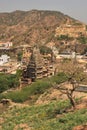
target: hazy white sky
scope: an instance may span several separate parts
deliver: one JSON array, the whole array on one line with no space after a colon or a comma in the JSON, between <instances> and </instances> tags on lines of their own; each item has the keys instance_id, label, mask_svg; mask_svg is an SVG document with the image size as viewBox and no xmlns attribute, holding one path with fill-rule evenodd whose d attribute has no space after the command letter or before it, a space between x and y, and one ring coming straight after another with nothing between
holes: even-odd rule
<instances>
[{"instance_id":1,"label":"hazy white sky","mask_svg":"<svg viewBox=\"0 0 87 130\"><path fill-rule=\"evenodd\" d=\"M11 12L17 10L26 10L24 11L29 10L35 9L44 10L54 10L59 11L70 16L79 20L85 23L87 23L87 0L0 0L0 12Z\"/></svg>"}]
</instances>

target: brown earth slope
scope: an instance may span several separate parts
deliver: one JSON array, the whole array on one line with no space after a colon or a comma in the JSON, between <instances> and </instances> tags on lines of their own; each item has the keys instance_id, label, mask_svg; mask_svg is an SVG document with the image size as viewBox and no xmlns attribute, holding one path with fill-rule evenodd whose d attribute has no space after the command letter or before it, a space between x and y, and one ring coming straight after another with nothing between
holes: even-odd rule
<instances>
[{"instance_id":1,"label":"brown earth slope","mask_svg":"<svg viewBox=\"0 0 87 130\"><path fill-rule=\"evenodd\" d=\"M36 43L45 44L51 41L55 41L56 43L56 39L55 36L57 27L59 27L61 25L66 25L67 23L67 18L71 25L76 24L74 25L78 26L77 22L78 23L83 26L84 25L80 22L68 16L67 16L60 12L54 11L48 11L32 10L30 11L17 11L10 13L0 13L0 41L7 41L7 40L11 41L16 44L15 45L28 43L29 44L34 44Z\"/></svg>"}]
</instances>

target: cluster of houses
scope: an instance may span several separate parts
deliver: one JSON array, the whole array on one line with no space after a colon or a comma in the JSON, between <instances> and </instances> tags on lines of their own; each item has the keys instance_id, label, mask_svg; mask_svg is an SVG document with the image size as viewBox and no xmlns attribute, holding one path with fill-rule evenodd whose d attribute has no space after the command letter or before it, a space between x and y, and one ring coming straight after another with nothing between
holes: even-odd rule
<instances>
[{"instance_id":1,"label":"cluster of houses","mask_svg":"<svg viewBox=\"0 0 87 130\"><path fill-rule=\"evenodd\" d=\"M52 49L52 55L51 53L49 60L48 58L45 54L43 57L40 53L40 51L38 47L35 47L33 48L29 46L24 46L22 51L23 51L22 59L21 62L16 61L18 60L11 59L11 57L10 56L6 54L2 54L0 57L0 72L8 73L12 74L16 73L17 69L19 69L19 68L23 70L21 81L21 84L30 83L28 82L35 81L37 79L41 79L45 77L49 77L55 74L56 72L55 64L59 64L57 63L59 62L65 58L71 59L72 57L72 59L77 58L78 62L80 60L81 62L81 60L85 62L86 64L87 62L87 56L85 55L86 56L80 55L78 53L78 55L74 52L70 52L64 51L63 53L59 54L58 50L55 46L51 46L50 44L50 48ZM0 50L2 47L7 48L13 47L11 46L14 45L10 42L6 42L8 43L3 43L1 44L0 42Z\"/></svg>"},{"instance_id":2,"label":"cluster of houses","mask_svg":"<svg viewBox=\"0 0 87 130\"><path fill-rule=\"evenodd\" d=\"M20 68L20 63L19 63L16 61L10 58L11 57L5 54L3 55L1 55L0 60L0 73L4 73L15 74L17 69Z\"/></svg>"},{"instance_id":3,"label":"cluster of houses","mask_svg":"<svg viewBox=\"0 0 87 130\"><path fill-rule=\"evenodd\" d=\"M1 53L0 58L0 73L8 73L12 74L16 73L16 71L19 67L20 69L20 63L19 63L15 60L11 59L11 58L7 53L6 55L6 51L11 49L13 45L13 43L11 42L0 42L0 53L1 51L0 55Z\"/></svg>"}]
</instances>

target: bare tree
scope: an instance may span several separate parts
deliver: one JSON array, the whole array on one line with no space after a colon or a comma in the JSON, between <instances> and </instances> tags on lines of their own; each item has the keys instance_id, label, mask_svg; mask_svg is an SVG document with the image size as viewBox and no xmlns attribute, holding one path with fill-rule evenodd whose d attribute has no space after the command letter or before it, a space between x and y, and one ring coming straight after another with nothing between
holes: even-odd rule
<instances>
[{"instance_id":1,"label":"bare tree","mask_svg":"<svg viewBox=\"0 0 87 130\"><path fill-rule=\"evenodd\" d=\"M57 90L58 89L64 94L66 94L73 108L75 109L76 105L74 93L76 90L77 89L79 89L80 84L82 84L86 78L86 74L83 72L83 68L82 68L77 64L73 64L73 62L69 61L68 63L66 62L61 64L59 69L61 69L58 71L63 72L65 73L67 77L67 81L57 86Z\"/></svg>"}]
</instances>

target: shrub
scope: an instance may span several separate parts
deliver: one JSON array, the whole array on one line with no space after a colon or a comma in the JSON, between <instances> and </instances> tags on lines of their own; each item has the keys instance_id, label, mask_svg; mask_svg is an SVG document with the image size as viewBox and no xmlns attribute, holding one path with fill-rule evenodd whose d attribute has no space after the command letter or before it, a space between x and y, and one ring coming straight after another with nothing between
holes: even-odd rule
<instances>
[{"instance_id":1,"label":"shrub","mask_svg":"<svg viewBox=\"0 0 87 130\"><path fill-rule=\"evenodd\" d=\"M77 39L80 43L85 44L87 43L87 37L83 36L79 36Z\"/></svg>"},{"instance_id":2,"label":"shrub","mask_svg":"<svg viewBox=\"0 0 87 130\"><path fill-rule=\"evenodd\" d=\"M57 40L67 40L68 41L73 40L73 37L69 37L68 35L61 35L57 37Z\"/></svg>"},{"instance_id":3,"label":"shrub","mask_svg":"<svg viewBox=\"0 0 87 130\"><path fill-rule=\"evenodd\" d=\"M52 51L49 47L43 46L41 46L40 49L40 53L43 54L51 54L52 52Z\"/></svg>"},{"instance_id":4,"label":"shrub","mask_svg":"<svg viewBox=\"0 0 87 130\"><path fill-rule=\"evenodd\" d=\"M37 80L37 81L28 86L27 86L21 90L19 91L20 90L13 92L15 91L11 92L7 92L9 93L3 95L3 93L0 97L1 98L9 98L14 101L17 102L23 102L27 100L28 99L30 98L28 97L35 95L39 95L43 93L48 89L52 87L54 83L57 83L58 84L65 81L66 79L66 77L64 73L59 73L59 74L50 78L45 79L41 80Z\"/></svg>"},{"instance_id":5,"label":"shrub","mask_svg":"<svg viewBox=\"0 0 87 130\"><path fill-rule=\"evenodd\" d=\"M5 130L11 130L16 128L16 126L19 126L18 129L22 129L24 128L20 128L20 124L25 124L30 128L36 130L72 130L74 126L86 124L87 120L87 109L83 109L74 111L75 112L61 113L55 113L55 110L62 111L64 110L62 109L67 109L67 107L71 107L70 106L69 102L65 101L58 101L60 102L55 101L57 102L52 102L48 104L42 105L27 106L21 107L17 106L10 109L4 113L0 114L1 119L5 119L3 123L1 123L2 129Z\"/></svg>"},{"instance_id":6,"label":"shrub","mask_svg":"<svg viewBox=\"0 0 87 130\"><path fill-rule=\"evenodd\" d=\"M8 75L4 74L0 74L0 93L11 88L14 88L18 86L19 84L19 80L16 74L6 74Z\"/></svg>"}]
</instances>

